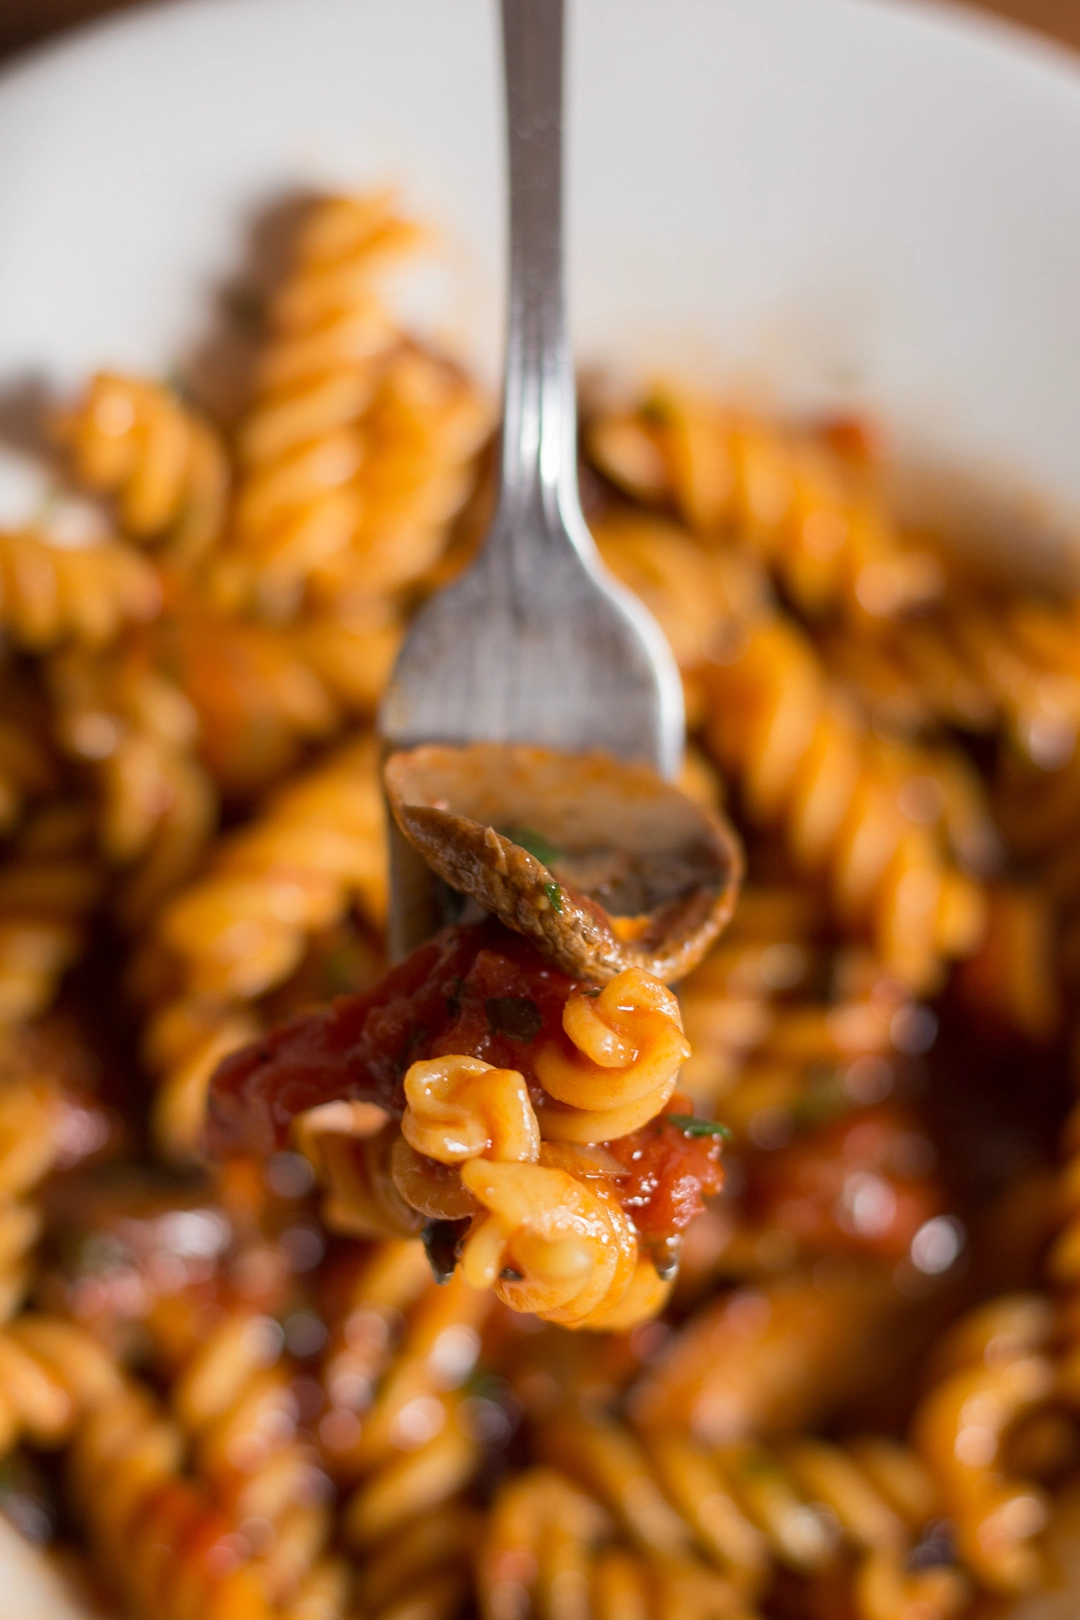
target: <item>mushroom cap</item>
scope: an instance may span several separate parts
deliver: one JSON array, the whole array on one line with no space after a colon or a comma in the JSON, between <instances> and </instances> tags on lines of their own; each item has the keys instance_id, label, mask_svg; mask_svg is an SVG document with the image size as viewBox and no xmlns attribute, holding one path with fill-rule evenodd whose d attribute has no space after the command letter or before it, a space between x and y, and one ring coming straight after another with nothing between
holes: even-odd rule
<instances>
[{"instance_id":1,"label":"mushroom cap","mask_svg":"<svg viewBox=\"0 0 1080 1620\"><path fill-rule=\"evenodd\" d=\"M732 915L742 873L742 848L727 821L693 801L645 765L620 761L605 753L573 754L527 746L479 743L461 747L430 745L392 755L384 769L389 803L401 831L438 876L535 943L547 959L571 976L605 982L627 967L641 967L668 983L683 977L703 956Z\"/></svg>"}]
</instances>

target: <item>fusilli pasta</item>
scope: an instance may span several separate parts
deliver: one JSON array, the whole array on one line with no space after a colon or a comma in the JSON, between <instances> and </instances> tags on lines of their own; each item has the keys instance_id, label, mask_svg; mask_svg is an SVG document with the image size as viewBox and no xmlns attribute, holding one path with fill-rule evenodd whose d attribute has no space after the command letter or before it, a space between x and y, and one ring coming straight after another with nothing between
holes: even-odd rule
<instances>
[{"instance_id":1,"label":"fusilli pasta","mask_svg":"<svg viewBox=\"0 0 1080 1620\"><path fill-rule=\"evenodd\" d=\"M840 609L857 617L888 618L934 598L942 587L942 569L933 554L902 539L866 468L839 454L823 436L787 429L748 414L726 411L705 400L665 387L632 413L600 415L589 424L586 443L603 473L638 499L671 505L692 530L710 543L729 538L758 552L800 609L815 617Z\"/></svg>"},{"instance_id":2,"label":"fusilli pasta","mask_svg":"<svg viewBox=\"0 0 1080 1620\"><path fill-rule=\"evenodd\" d=\"M461 917L385 976L386 838L373 716L410 613L476 548L491 501L476 452L489 415L470 379L399 324L380 274L417 236L382 196L321 198L306 210L235 441L165 385L101 372L59 426L76 499L40 464L0 543L0 1507L23 1534L68 1554L131 1620L990 1620L1021 1601L1071 1613L1080 1431L1080 1121L1068 1088L1077 1071L1080 913L1077 602L1002 583L893 517L869 433L853 422L789 427L669 387L633 411L585 414L586 500L607 565L656 612L679 660L693 739L683 789L712 813L730 799L750 872L731 928L672 992L640 968L553 959L504 925ZM470 801L478 847L521 862L550 907L578 882L621 938L645 926L638 870L622 915L607 849L563 847L535 807L510 816Z\"/></svg>"},{"instance_id":3,"label":"fusilli pasta","mask_svg":"<svg viewBox=\"0 0 1080 1620\"><path fill-rule=\"evenodd\" d=\"M301 960L305 939L341 916L355 902L375 923L381 922L385 906L383 813L376 779L373 743L357 742L284 789L246 829L222 841L203 874L164 907L156 927L163 991L144 1038L150 1064L162 1076L157 1115L163 1140L174 1152L189 1153L197 1143L205 1111L206 1087L219 1059L253 1032L249 1004L287 978Z\"/></svg>"},{"instance_id":4,"label":"fusilli pasta","mask_svg":"<svg viewBox=\"0 0 1080 1620\"><path fill-rule=\"evenodd\" d=\"M314 203L297 242L294 264L270 309L271 338L258 377L256 397L239 434L239 457L243 473L235 511L233 544L252 568L257 598L275 617L295 610L309 576L324 574L323 592L371 594L397 586L427 568L439 547L446 520L465 497L468 461L487 422L463 377L402 339L375 287L382 263L414 244L416 230L394 215L386 195L365 198L331 197Z\"/></svg>"},{"instance_id":5,"label":"fusilli pasta","mask_svg":"<svg viewBox=\"0 0 1080 1620\"><path fill-rule=\"evenodd\" d=\"M184 566L202 558L221 536L228 493L228 466L219 436L209 422L185 404L169 386L103 371L93 379L83 400L57 422L57 436L70 454L73 473L88 489L115 497L122 532L137 540L160 543L171 560Z\"/></svg>"}]
</instances>

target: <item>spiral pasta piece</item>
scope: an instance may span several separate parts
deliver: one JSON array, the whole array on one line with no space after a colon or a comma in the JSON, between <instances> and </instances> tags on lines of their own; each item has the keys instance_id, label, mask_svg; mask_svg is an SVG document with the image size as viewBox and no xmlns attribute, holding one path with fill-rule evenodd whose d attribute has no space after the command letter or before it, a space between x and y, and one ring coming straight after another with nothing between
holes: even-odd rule
<instances>
[{"instance_id":1,"label":"spiral pasta piece","mask_svg":"<svg viewBox=\"0 0 1080 1620\"><path fill-rule=\"evenodd\" d=\"M535 1310L541 1317L558 1308L582 1317L581 1326L613 1332L628 1331L663 1308L675 1276L679 1239L643 1253L636 1229L619 1205L618 1163L600 1151L599 1160L541 1142L521 1077L512 1071L487 1070L473 1059L433 1059L429 1068L440 1074L468 1065L465 1079L497 1087L491 1123L475 1108L462 1112L459 1096L449 1110L441 1106L435 1119L422 1117L422 1137L414 1114L407 1136L369 1103L326 1104L299 1117L294 1137L328 1191L322 1215L330 1229L362 1237L405 1237L423 1230L435 1272L445 1280L461 1259L463 1273L477 1290L518 1282L529 1286L502 1291L503 1300L515 1310ZM512 1189L479 1188L477 1165L528 1171L535 1166L535 1154L554 1180ZM553 1231L529 1231L544 1196L554 1193L563 1203L552 1210ZM509 1257L517 1221L520 1253L533 1270L514 1277L515 1263ZM442 1158L418 1151L409 1137L437 1148ZM590 1232L587 1227L599 1209L603 1225ZM508 1095L515 1100L504 1135ZM508 1073L513 1084L504 1088L497 1078Z\"/></svg>"},{"instance_id":2,"label":"spiral pasta piece","mask_svg":"<svg viewBox=\"0 0 1080 1620\"><path fill-rule=\"evenodd\" d=\"M224 841L210 859L208 871L166 907L157 928L158 939L182 966L184 979L194 993L250 1000L284 979L298 961L305 933L328 924L355 899L379 922L384 912L383 836L373 744L367 739L344 748L337 756L281 790L252 823Z\"/></svg>"},{"instance_id":3,"label":"spiral pasta piece","mask_svg":"<svg viewBox=\"0 0 1080 1620\"><path fill-rule=\"evenodd\" d=\"M867 1354L883 1332L896 1305L879 1271L855 1267L813 1277L807 1270L794 1268L704 1304L683 1327L669 1355L643 1377L633 1394L632 1413L646 1435L670 1426L711 1445L752 1435L769 1438L813 1425L854 1385Z\"/></svg>"},{"instance_id":4,"label":"spiral pasta piece","mask_svg":"<svg viewBox=\"0 0 1080 1620\"><path fill-rule=\"evenodd\" d=\"M665 1556L618 1541L609 1517L595 1499L555 1468L532 1468L502 1487L493 1506L479 1564L478 1593L483 1620L505 1620L506 1616L534 1617L588 1615L600 1620L749 1620L750 1613L728 1582L692 1556Z\"/></svg>"},{"instance_id":5,"label":"spiral pasta piece","mask_svg":"<svg viewBox=\"0 0 1080 1620\"><path fill-rule=\"evenodd\" d=\"M60 742L70 757L87 763L97 778L101 800L101 843L106 859L132 872L121 907L130 922L139 921L193 870L216 822L218 789L231 798L249 796L283 773L313 739L321 739L336 725L337 709L321 682L290 646L260 625L239 623L190 603L158 626L154 635L99 655L75 650L54 657L49 680L60 715Z\"/></svg>"},{"instance_id":6,"label":"spiral pasta piece","mask_svg":"<svg viewBox=\"0 0 1080 1620\"><path fill-rule=\"evenodd\" d=\"M250 1004L288 978L301 960L306 939L356 906L376 923L385 914L384 823L373 742L366 739L349 745L275 795L247 826L223 840L211 856L204 874L176 895L160 914L155 931L166 992L151 1017L144 1040L150 1064L162 1076L157 1115L163 1140L181 1155L194 1149L201 1131L210 1074L227 1051L243 1043L254 1025Z\"/></svg>"},{"instance_id":7,"label":"spiral pasta piece","mask_svg":"<svg viewBox=\"0 0 1080 1620\"><path fill-rule=\"evenodd\" d=\"M904 626L892 628L868 645L839 638L825 654L858 685L862 677L886 686L924 722L934 717L969 733L1003 732L1024 762L1054 776L1074 758L1080 721L1080 672L1075 649L1077 618L1075 602L1057 601L1023 590L1008 593L978 580L962 579L956 590L932 612Z\"/></svg>"},{"instance_id":8,"label":"spiral pasta piece","mask_svg":"<svg viewBox=\"0 0 1080 1620\"><path fill-rule=\"evenodd\" d=\"M123 1391L123 1379L114 1361L91 1336L63 1318L27 1312L0 1329L0 1449L6 1452L22 1436L41 1446L56 1447L70 1442L80 1421L100 1403L116 1398Z\"/></svg>"},{"instance_id":9,"label":"spiral pasta piece","mask_svg":"<svg viewBox=\"0 0 1080 1620\"><path fill-rule=\"evenodd\" d=\"M591 1315L621 1302L632 1282L638 1257L636 1229L612 1196L597 1184L589 1185L559 1169L531 1164L496 1163L474 1158L460 1168L462 1183L489 1215L472 1228L462 1249L461 1268L466 1281L475 1288L492 1288L513 1310L534 1312L547 1320L574 1327L589 1326Z\"/></svg>"},{"instance_id":10,"label":"spiral pasta piece","mask_svg":"<svg viewBox=\"0 0 1080 1620\"><path fill-rule=\"evenodd\" d=\"M736 778L750 821L781 831L797 871L824 882L835 915L845 929L872 940L881 960L916 990L935 987L947 959L968 954L978 942L983 924L982 892L967 870L977 870L998 846L978 782L959 757L878 736L830 681L814 644L798 625L772 608L753 575L732 559L688 561L687 540L668 525L637 520L597 526L598 543L607 564L654 608L686 625L684 663L705 727L705 740L720 766ZM700 624L691 634L682 596L691 602Z\"/></svg>"},{"instance_id":11,"label":"spiral pasta piece","mask_svg":"<svg viewBox=\"0 0 1080 1620\"><path fill-rule=\"evenodd\" d=\"M303 649L289 634L205 608L190 600L163 622L156 637L156 664L168 670L196 714L200 759L225 797L232 802L249 800L289 772L301 759L304 749L328 736L337 727L339 708Z\"/></svg>"},{"instance_id":12,"label":"spiral pasta piece","mask_svg":"<svg viewBox=\"0 0 1080 1620\"><path fill-rule=\"evenodd\" d=\"M322 1554L330 1529L322 1476L314 1448L299 1439L291 1370L282 1360L281 1331L276 1322L249 1309L234 1309L223 1316L176 1370L169 1400L176 1418L193 1442L193 1468L217 1506L237 1523L259 1526L259 1538L252 1529L247 1539L258 1542L265 1592L275 1604L288 1601Z\"/></svg>"},{"instance_id":13,"label":"spiral pasta piece","mask_svg":"<svg viewBox=\"0 0 1080 1620\"><path fill-rule=\"evenodd\" d=\"M842 1559L853 1567L846 1611L864 1620L896 1620L919 1611L943 1620L965 1610L971 1590L960 1568L944 1562L924 1572L908 1561L923 1537L932 1535L942 1506L934 1478L915 1453L896 1441L870 1435L841 1445L806 1438L781 1447L748 1441L709 1447L669 1428L649 1435L645 1444L620 1424L574 1411L546 1426L541 1450L611 1517L592 1535L623 1536L657 1574L710 1570L716 1595L724 1581L729 1604L739 1609L759 1597L779 1567L808 1582L838 1574ZM491 1545L495 1554L503 1531L497 1506L492 1517ZM496 1578L499 1559L495 1556L485 1579Z\"/></svg>"},{"instance_id":14,"label":"spiral pasta piece","mask_svg":"<svg viewBox=\"0 0 1080 1620\"><path fill-rule=\"evenodd\" d=\"M470 1215L474 1206L455 1169L416 1153L405 1141L395 1123L387 1123L385 1112L368 1104L339 1103L316 1108L297 1118L293 1138L312 1166L327 1195L321 1213L329 1229L360 1238L401 1238L419 1235L427 1221L453 1221Z\"/></svg>"},{"instance_id":15,"label":"spiral pasta piece","mask_svg":"<svg viewBox=\"0 0 1080 1620\"><path fill-rule=\"evenodd\" d=\"M913 1442L937 1478L944 1503L954 1521L961 1555L980 1580L993 1589L1009 1592L1031 1588L1040 1580L1041 1560L1034 1540L1046 1521L1046 1503L1041 1489L1028 1480L1010 1478L1001 1464L1001 1445L1011 1425L1048 1398L1054 1385L1054 1369L1045 1352L1052 1326L1050 1307L1036 1296L1006 1296L976 1310L953 1327L939 1351L937 1376L913 1418Z\"/></svg>"},{"instance_id":16,"label":"spiral pasta piece","mask_svg":"<svg viewBox=\"0 0 1080 1620\"><path fill-rule=\"evenodd\" d=\"M162 593L157 575L149 563L130 546L99 534L79 544L60 544L44 528L0 534L0 622L16 647L39 654L67 641L95 648L113 640L124 625L152 620L160 609Z\"/></svg>"},{"instance_id":17,"label":"spiral pasta piece","mask_svg":"<svg viewBox=\"0 0 1080 1620\"><path fill-rule=\"evenodd\" d=\"M197 756L199 721L189 700L177 684L161 672L146 645L134 643L115 652L95 653L75 648L56 655L49 668L50 687L57 712L59 744L72 759L87 764L98 790L98 843L105 860L125 871L128 877L116 902L122 919L130 926L138 925L167 892L190 874L210 837L217 815L217 796Z\"/></svg>"},{"instance_id":18,"label":"spiral pasta piece","mask_svg":"<svg viewBox=\"0 0 1080 1620\"><path fill-rule=\"evenodd\" d=\"M532 1469L503 1486L493 1506L479 1564L478 1591L482 1620L505 1620L506 1615L536 1616L557 1603L560 1588L571 1587L579 1612L585 1611L592 1549L606 1528L606 1517L599 1505L554 1470Z\"/></svg>"},{"instance_id":19,"label":"spiral pasta piece","mask_svg":"<svg viewBox=\"0 0 1080 1620\"><path fill-rule=\"evenodd\" d=\"M844 1610L863 1620L903 1620L916 1614L946 1620L967 1608L968 1587L956 1568L908 1569L909 1530L848 1453L834 1446L818 1448L849 1485L846 1493L806 1491L781 1457L760 1450L737 1462L695 1453L690 1467L676 1440L656 1474L631 1437L616 1426L574 1422L558 1425L561 1465L530 1469L503 1486L492 1508L477 1575L483 1616L556 1614L560 1587L574 1592L598 1620L664 1620L668 1617L749 1616L772 1559L812 1586L816 1577L840 1575L838 1556L845 1547L853 1563ZM897 1448L903 1466L918 1466ZM838 1516L832 1498L845 1497Z\"/></svg>"},{"instance_id":20,"label":"spiral pasta piece","mask_svg":"<svg viewBox=\"0 0 1080 1620\"><path fill-rule=\"evenodd\" d=\"M179 1620L194 1612L211 1620L268 1620L273 1611L263 1589L262 1573L234 1523L214 1505L207 1492L182 1475L184 1445L181 1431L161 1415L141 1389L129 1387L92 1408L76 1435L70 1458L71 1491L104 1566L114 1571L136 1612Z\"/></svg>"},{"instance_id":21,"label":"spiral pasta piece","mask_svg":"<svg viewBox=\"0 0 1080 1620\"><path fill-rule=\"evenodd\" d=\"M234 517L233 540L242 558L252 566L261 602L277 617L294 610L308 574L319 562L348 547L363 518L356 480L365 449L359 424L374 387L374 360L393 342L393 327L369 285L368 243L356 232L351 242L321 242L331 212L328 208L309 225L312 244L301 241L298 267L271 317L276 330L263 363L261 389L242 431L240 450L243 473Z\"/></svg>"},{"instance_id":22,"label":"spiral pasta piece","mask_svg":"<svg viewBox=\"0 0 1080 1620\"><path fill-rule=\"evenodd\" d=\"M365 1547L356 1585L362 1613L383 1620L415 1612L435 1620L451 1620L470 1598L473 1586L472 1567L482 1532L483 1515L455 1501L434 1508L381 1539L377 1546Z\"/></svg>"},{"instance_id":23,"label":"spiral pasta piece","mask_svg":"<svg viewBox=\"0 0 1080 1620\"><path fill-rule=\"evenodd\" d=\"M385 260L412 246L418 233L394 214L386 194L362 197L329 197L315 203L297 241L294 263L270 310L270 339L260 367L255 400L240 433L239 452L243 474L235 511L233 541L239 556L254 568L258 599L277 617L294 611L309 577L323 574L322 592L334 597L358 588L362 594L397 587L431 563L453 513L467 492L467 466L485 422L474 395L459 372L403 341L376 291L376 276Z\"/></svg>"},{"instance_id":24,"label":"spiral pasta piece","mask_svg":"<svg viewBox=\"0 0 1080 1620\"><path fill-rule=\"evenodd\" d=\"M783 993L799 989L818 963L813 938L818 909L813 898L792 887L769 890L748 887L743 890L737 914L721 942L679 987L680 1010L691 1053L680 1072L680 1086L708 1113L731 1088L752 1053L766 1040L778 1016L775 1003Z\"/></svg>"},{"instance_id":25,"label":"spiral pasta piece","mask_svg":"<svg viewBox=\"0 0 1080 1620\"><path fill-rule=\"evenodd\" d=\"M295 643L300 655L331 697L350 714L366 719L374 715L402 641L402 625L393 610L384 610L371 614L343 609L311 614L300 621L295 628Z\"/></svg>"},{"instance_id":26,"label":"spiral pasta piece","mask_svg":"<svg viewBox=\"0 0 1080 1620\"><path fill-rule=\"evenodd\" d=\"M376 1244L356 1255L340 1287L328 1345L319 1373L327 1396L327 1418L321 1425L323 1442L336 1473L352 1471L347 1458L362 1433L357 1414L368 1409L377 1385L391 1367L407 1319L420 1302L444 1298L434 1292L430 1269L420 1242L399 1240ZM421 1357L427 1357L445 1327L455 1325L452 1317L440 1326L415 1332L411 1348L422 1345Z\"/></svg>"},{"instance_id":27,"label":"spiral pasta piece","mask_svg":"<svg viewBox=\"0 0 1080 1620\"><path fill-rule=\"evenodd\" d=\"M378 1558L378 1548L390 1538L415 1532L428 1514L455 1513L458 1500L481 1464L482 1451L469 1425L461 1391L473 1371L480 1348L480 1331L491 1307L491 1296L474 1292L457 1276L441 1288L434 1287L420 1244L383 1246L363 1273L325 1366L324 1381L331 1404L318 1429L331 1471L344 1483L355 1487L343 1510L346 1538L368 1557ZM408 1312L407 1324L395 1345L393 1323L402 1307Z\"/></svg>"},{"instance_id":28,"label":"spiral pasta piece","mask_svg":"<svg viewBox=\"0 0 1080 1620\"><path fill-rule=\"evenodd\" d=\"M561 1018L569 1046L547 1045L535 1057L536 1074L546 1094L560 1107L546 1107L540 1112L540 1133L549 1141L586 1142L609 1141L627 1135L661 1112L673 1092L680 1065L690 1055L677 1000L657 979L640 969L626 969L599 991L574 991L567 1000Z\"/></svg>"},{"instance_id":29,"label":"spiral pasta piece","mask_svg":"<svg viewBox=\"0 0 1080 1620\"><path fill-rule=\"evenodd\" d=\"M223 528L229 483L226 458L217 433L206 419L181 401L171 389L153 382L102 371L93 378L83 400L58 422L58 435L70 453L73 473L87 488L116 498L118 518L124 533L137 540L159 543L170 559L184 566L204 556L217 541Z\"/></svg>"},{"instance_id":30,"label":"spiral pasta piece","mask_svg":"<svg viewBox=\"0 0 1080 1620\"><path fill-rule=\"evenodd\" d=\"M539 1130L523 1075L468 1057L452 1055L411 1064L404 1078L406 1109L399 1128L387 1122L384 1111L365 1103L332 1103L308 1111L294 1121L294 1138L329 1190L323 1217L335 1229L366 1236L407 1235L420 1229L422 1221L453 1222L471 1218L477 1205L457 1172L462 1163L476 1157L513 1162L535 1163L541 1150Z\"/></svg>"},{"instance_id":31,"label":"spiral pasta piece","mask_svg":"<svg viewBox=\"0 0 1080 1620\"><path fill-rule=\"evenodd\" d=\"M916 990L934 985L943 958L967 954L978 941L984 916L978 888L954 865L947 846L924 818L916 784L937 779L933 761L868 735L827 691L811 650L794 629L778 620L751 633L745 654L728 666L711 666L708 679L715 707L708 737L722 764L742 775L749 813L762 822L781 821L794 859L806 872L823 874L839 917L849 927L868 931L882 960Z\"/></svg>"},{"instance_id":32,"label":"spiral pasta piece","mask_svg":"<svg viewBox=\"0 0 1080 1620\"><path fill-rule=\"evenodd\" d=\"M587 449L602 471L630 493L651 502L669 503L692 530L711 542L729 536L758 552L800 609L815 618L839 610L856 620L889 618L935 598L943 583L941 566L931 552L905 542L866 471L838 453L821 437L722 409L708 401L665 387L632 413L600 415L587 427Z\"/></svg>"},{"instance_id":33,"label":"spiral pasta piece","mask_svg":"<svg viewBox=\"0 0 1080 1620\"><path fill-rule=\"evenodd\" d=\"M476 1058L449 1056L412 1064L403 1081L407 1106L401 1122L402 1136L414 1150L449 1166L480 1157L496 1160L536 1163L540 1150L540 1133L523 1076L513 1070L499 1069Z\"/></svg>"},{"instance_id":34,"label":"spiral pasta piece","mask_svg":"<svg viewBox=\"0 0 1080 1620\"><path fill-rule=\"evenodd\" d=\"M314 600L336 602L398 588L424 576L436 563L453 521L469 493L476 455L490 425L489 411L462 372L451 363L407 341L389 359L363 422L364 452L358 475L362 518L348 548L335 551L317 564L312 580Z\"/></svg>"}]
</instances>

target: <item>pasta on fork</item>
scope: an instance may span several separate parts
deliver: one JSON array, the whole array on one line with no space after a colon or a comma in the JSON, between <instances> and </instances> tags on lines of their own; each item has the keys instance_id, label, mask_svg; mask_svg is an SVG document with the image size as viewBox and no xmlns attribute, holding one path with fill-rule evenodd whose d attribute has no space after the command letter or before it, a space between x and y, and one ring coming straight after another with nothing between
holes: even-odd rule
<instances>
[{"instance_id":1,"label":"pasta on fork","mask_svg":"<svg viewBox=\"0 0 1080 1620\"><path fill-rule=\"evenodd\" d=\"M403 830L422 824L422 847L439 846L438 869L455 870L465 891L488 898L493 868L471 857L478 845L491 854L501 904L496 917L446 930L403 961L373 990L286 1025L224 1061L210 1084L209 1147L233 1152L287 1140L289 1129L330 1184L329 1218L353 1232L400 1236L421 1229L444 1275L458 1258L468 1283L494 1289L510 1307L570 1326L631 1326L657 1310L675 1276L679 1236L707 1193L720 1190L718 1133L666 1112L688 1051L677 1000L639 960L669 968L675 940L681 967L704 953L729 914L739 855L723 822L642 770L599 757L585 762L594 797L558 795L552 783L575 779L581 764L538 750L472 746L464 780L500 781L502 804L483 803L488 825L450 811L441 789L457 765L451 750L425 750L389 763L387 778ZM662 1202L673 1179L697 1183L663 1224L634 1214ZM668 1151L649 1201L640 1201L640 1162L663 1141ZM630 801L622 829L608 821L609 848L595 846L594 831L612 802L623 795ZM551 959L578 961L606 983L568 977ZM524 793L543 832L513 826ZM648 909L626 916L626 896ZM594 893L576 887L592 868ZM553 943L548 957L528 937Z\"/></svg>"}]
</instances>

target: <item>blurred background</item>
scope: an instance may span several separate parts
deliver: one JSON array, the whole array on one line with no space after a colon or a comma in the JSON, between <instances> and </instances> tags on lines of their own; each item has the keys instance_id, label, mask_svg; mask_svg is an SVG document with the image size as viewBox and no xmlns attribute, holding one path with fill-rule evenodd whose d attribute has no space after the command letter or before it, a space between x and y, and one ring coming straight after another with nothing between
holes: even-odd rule
<instances>
[{"instance_id":1,"label":"blurred background","mask_svg":"<svg viewBox=\"0 0 1080 1620\"><path fill-rule=\"evenodd\" d=\"M0 56L55 34L85 18L132 9L146 0L0 0ZM966 0L969 5L1022 23L1080 49L1080 0ZM919 0L925 4L933 4L935 0Z\"/></svg>"}]
</instances>

